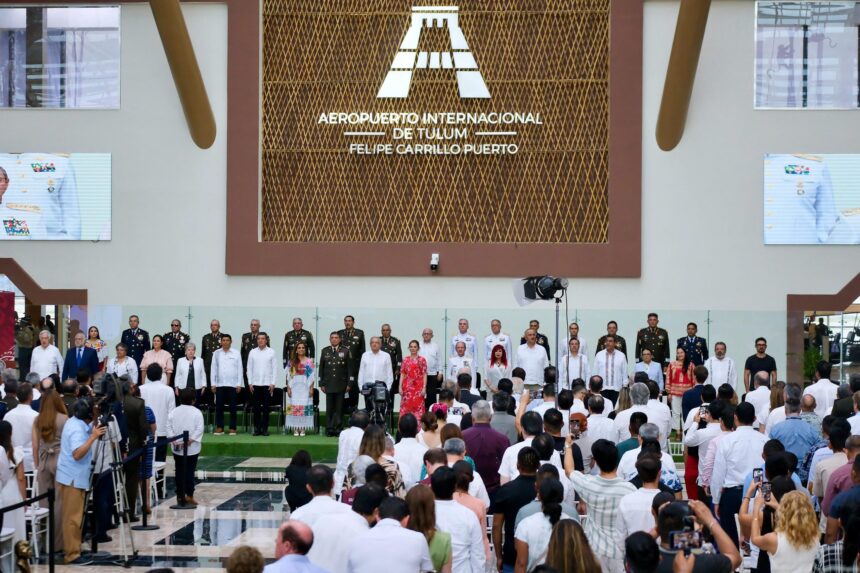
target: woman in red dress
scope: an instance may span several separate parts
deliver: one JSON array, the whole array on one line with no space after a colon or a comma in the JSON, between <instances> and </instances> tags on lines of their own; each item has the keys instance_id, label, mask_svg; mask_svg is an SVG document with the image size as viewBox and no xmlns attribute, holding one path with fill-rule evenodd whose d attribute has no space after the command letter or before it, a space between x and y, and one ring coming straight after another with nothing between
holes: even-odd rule
<instances>
[{"instance_id":1,"label":"woman in red dress","mask_svg":"<svg viewBox=\"0 0 860 573\"><path fill-rule=\"evenodd\" d=\"M676 431L680 431L684 421L682 418L682 398L684 393L695 385L695 380L693 376L693 365L684 348L679 346L676 350L676 360L669 364L666 375L666 390L669 395L672 415L672 429ZM684 436L681 432L680 436Z\"/></svg>"},{"instance_id":2,"label":"woman in red dress","mask_svg":"<svg viewBox=\"0 0 860 573\"><path fill-rule=\"evenodd\" d=\"M425 387L427 371L427 364L425 358L419 355L419 343L415 340L411 340L408 346L410 355L403 359L401 367L400 385L401 401L398 416L403 417L406 413L410 413L420 420L425 410Z\"/></svg>"}]
</instances>

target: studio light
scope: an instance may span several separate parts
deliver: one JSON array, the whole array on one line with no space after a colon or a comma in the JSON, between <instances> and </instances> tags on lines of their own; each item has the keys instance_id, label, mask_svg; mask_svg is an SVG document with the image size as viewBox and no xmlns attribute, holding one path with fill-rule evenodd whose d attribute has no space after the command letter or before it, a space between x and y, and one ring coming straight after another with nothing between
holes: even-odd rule
<instances>
[{"instance_id":1,"label":"studio light","mask_svg":"<svg viewBox=\"0 0 860 573\"><path fill-rule=\"evenodd\" d=\"M542 276L528 277L523 280L523 290L525 298L531 300L545 300L550 301L558 298L558 293L566 290L568 286L568 280L564 278L559 278L548 276Z\"/></svg>"}]
</instances>

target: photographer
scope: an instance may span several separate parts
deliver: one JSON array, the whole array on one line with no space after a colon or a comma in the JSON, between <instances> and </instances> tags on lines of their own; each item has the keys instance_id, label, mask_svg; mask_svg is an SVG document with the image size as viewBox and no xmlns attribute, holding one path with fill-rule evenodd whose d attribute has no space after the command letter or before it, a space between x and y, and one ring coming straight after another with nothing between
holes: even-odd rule
<instances>
[{"instance_id":1,"label":"photographer","mask_svg":"<svg viewBox=\"0 0 860 573\"><path fill-rule=\"evenodd\" d=\"M688 502L673 502L665 506L660 510L657 523L660 540L661 560L656 572L672 572L675 555L679 550L671 548L672 532L698 530L705 529L709 530L720 554L701 554L696 557L693 571L697 573L728 573L741 565L741 557L736 546L705 505L698 501L692 500Z\"/></svg>"},{"instance_id":2,"label":"photographer","mask_svg":"<svg viewBox=\"0 0 860 573\"><path fill-rule=\"evenodd\" d=\"M62 518L63 524L64 555L66 564L87 564L91 561L81 557L80 551L81 541L81 526L84 513L85 496L90 486L91 463L93 454L92 447L106 431L106 427L101 425L91 425L94 418L92 402L88 399L81 399L74 404L73 417L65 424L61 438L61 450L58 463L56 480L58 484L64 514Z\"/></svg>"},{"instance_id":3,"label":"photographer","mask_svg":"<svg viewBox=\"0 0 860 573\"><path fill-rule=\"evenodd\" d=\"M99 425L107 429L106 433L101 437L94 451L94 463L93 468L95 479L93 486L93 503L95 523L94 534L96 543L107 543L113 540L107 533L111 526L116 507L116 500L114 496L114 477L111 471L113 463L121 462L124 452L123 444L127 443L123 438L121 427L121 403L115 399L118 389L112 375L105 375L102 387L104 394L94 407L94 413Z\"/></svg>"}]
</instances>

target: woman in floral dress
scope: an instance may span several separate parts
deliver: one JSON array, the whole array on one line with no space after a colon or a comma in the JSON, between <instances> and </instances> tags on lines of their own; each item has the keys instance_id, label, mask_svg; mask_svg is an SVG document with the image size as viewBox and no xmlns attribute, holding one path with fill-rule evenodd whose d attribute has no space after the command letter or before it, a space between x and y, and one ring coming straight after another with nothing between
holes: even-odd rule
<instances>
[{"instance_id":1,"label":"woman in floral dress","mask_svg":"<svg viewBox=\"0 0 860 573\"><path fill-rule=\"evenodd\" d=\"M108 350L105 341L100 338L100 333L98 327L94 326L90 326L88 330L88 336L84 346L91 348L97 352L100 371L104 370L108 359Z\"/></svg>"},{"instance_id":2,"label":"woman in floral dress","mask_svg":"<svg viewBox=\"0 0 860 573\"><path fill-rule=\"evenodd\" d=\"M410 355L403 359L401 367L401 389L401 401L398 415L402 418L406 414L411 412L419 421L425 412L425 388L427 372L427 364L425 358L419 355L419 343L415 340L411 340L408 346Z\"/></svg>"},{"instance_id":3,"label":"woman in floral dress","mask_svg":"<svg viewBox=\"0 0 860 573\"><path fill-rule=\"evenodd\" d=\"M312 359L307 356L307 345L303 342L299 342L295 347L288 363L287 378L287 392L290 399L289 403L288 414L286 418L286 430L292 429L295 436L304 436L306 430L313 429L314 421L312 399L312 395L315 379L315 369Z\"/></svg>"}]
</instances>

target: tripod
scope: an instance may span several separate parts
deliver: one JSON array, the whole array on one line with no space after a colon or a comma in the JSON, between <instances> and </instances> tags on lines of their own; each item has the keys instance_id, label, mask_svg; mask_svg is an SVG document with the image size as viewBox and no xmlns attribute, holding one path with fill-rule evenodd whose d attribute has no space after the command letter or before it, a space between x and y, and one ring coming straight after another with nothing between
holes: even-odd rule
<instances>
[{"instance_id":1,"label":"tripod","mask_svg":"<svg viewBox=\"0 0 860 573\"><path fill-rule=\"evenodd\" d=\"M123 558L122 562L127 566L137 555L130 529L128 500L126 495L124 467L120 450L118 431L115 427L116 419L111 415L105 435L99 441L93 456L90 479L91 487L86 493L84 507L88 506L96 486L102 477L103 473L110 472L113 492L114 509L119 521L118 525L120 545L120 554ZM95 507L92 509L91 529L93 534L93 552L97 554L97 545L95 527ZM103 459L109 453L110 459L106 472L99 471L99 466L104 466Z\"/></svg>"}]
</instances>

